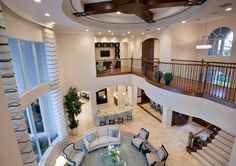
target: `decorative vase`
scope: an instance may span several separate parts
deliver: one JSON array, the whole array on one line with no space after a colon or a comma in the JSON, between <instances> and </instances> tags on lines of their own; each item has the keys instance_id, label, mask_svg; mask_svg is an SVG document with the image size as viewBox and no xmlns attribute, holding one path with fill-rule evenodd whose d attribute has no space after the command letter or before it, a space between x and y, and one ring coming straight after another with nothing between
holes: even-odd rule
<instances>
[{"instance_id":1,"label":"decorative vase","mask_svg":"<svg viewBox=\"0 0 236 166\"><path fill-rule=\"evenodd\" d=\"M170 85L171 81L172 80L168 81L165 81L165 85Z\"/></svg>"},{"instance_id":2,"label":"decorative vase","mask_svg":"<svg viewBox=\"0 0 236 166\"><path fill-rule=\"evenodd\" d=\"M71 130L71 134L74 136L78 135L78 129L76 128L72 129Z\"/></svg>"}]
</instances>

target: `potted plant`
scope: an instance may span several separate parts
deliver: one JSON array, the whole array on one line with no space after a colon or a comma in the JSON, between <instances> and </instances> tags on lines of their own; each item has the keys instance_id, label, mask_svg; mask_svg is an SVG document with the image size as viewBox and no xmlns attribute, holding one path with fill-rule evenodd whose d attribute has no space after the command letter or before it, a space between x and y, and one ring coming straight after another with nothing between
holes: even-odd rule
<instances>
[{"instance_id":1,"label":"potted plant","mask_svg":"<svg viewBox=\"0 0 236 166\"><path fill-rule=\"evenodd\" d=\"M77 131L78 124L78 120L76 118L81 112L82 111L81 107L83 103L81 101L80 103L80 98L77 93L77 89L71 87L68 92L64 97L64 105L66 109L67 115L68 113L69 127L72 133L72 135L77 135L78 129Z\"/></svg>"},{"instance_id":2,"label":"potted plant","mask_svg":"<svg viewBox=\"0 0 236 166\"><path fill-rule=\"evenodd\" d=\"M158 70L159 71L154 71L154 77L157 82L160 83L161 80L163 76L163 72Z\"/></svg>"},{"instance_id":3,"label":"potted plant","mask_svg":"<svg viewBox=\"0 0 236 166\"><path fill-rule=\"evenodd\" d=\"M173 74L168 72L164 74L165 85L170 85L170 81L171 82L173 78Z\"/></svg>"},{"instance_id":4,"label":"potted plant","mask_svg":"<svg viewBox=\"0 0 236 166\"><path fill-rule=\"evenodd\" d=\"M202 142L202 139L198 136L194 136L193 139L193 146L196 146Z\"/></svg>"}]
</instances>

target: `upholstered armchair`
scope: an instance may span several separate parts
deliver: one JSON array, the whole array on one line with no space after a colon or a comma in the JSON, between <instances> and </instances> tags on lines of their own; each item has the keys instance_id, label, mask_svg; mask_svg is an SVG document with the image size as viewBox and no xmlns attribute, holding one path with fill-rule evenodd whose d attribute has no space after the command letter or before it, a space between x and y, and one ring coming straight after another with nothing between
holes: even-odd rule
<instances>
[{"instance_id":1,"label":"upholstered armchair","mask_svg":"<svg viewBox=\"0 0 236 166\"><path fill-rule=\"evenodd\" d=\"M104 116L97 116L97 119L100 126L102 126L106 125L106 118L105 120Z\"/></svg>"},{"instance_id":2,"label":"upholstered armchair","mask_svg":"<svg viewBox=\"0 0 236 166\"><path fill-rule=\"evenodd\" d=\"M75 166L80 166L85 156L85 152L82 151L82 149L77 148L75 144L73 143L68 144L64 149L63 152L65 157L68 161L70 165Z\"/></svg>"},{"instance_id":3,"label":"upholstered armchair","mask_svg":"<svg viewBox=\"0 0 236 166\"><path fill-rule=\"evenodd\" d=\"M131 143L135 146L140 150L142 145L145 140L146 142L149 136L149 132L143 128L142 127L138 135L134 136L132 140L131 139Z\"/></svg>"},{"instance_id":4,"label":"upholstered armchair","mask_svg":"<svg viewBox=\"0 0 236 166\"><path fill-rule=\"evenodd\" d=\"M97 72L100 73L104 73L106 71L106 67L104 66L102 65L104 64L100 64L100 63L96 65Z\"/></svg>"},{"instance_id":5,"label":"upholstered armchair","mask_svg":"<svg viewBox=\"0 0 236 166\"><path fill-rule=\"evenodd\" d=\"M146 157L148 164L148 166L165 166L165 164L167 160L169 154L168 153L163 145L161 146L156 150L154 151L149 152L151 153L146 153Z\"/></svg>"}]
</instances>

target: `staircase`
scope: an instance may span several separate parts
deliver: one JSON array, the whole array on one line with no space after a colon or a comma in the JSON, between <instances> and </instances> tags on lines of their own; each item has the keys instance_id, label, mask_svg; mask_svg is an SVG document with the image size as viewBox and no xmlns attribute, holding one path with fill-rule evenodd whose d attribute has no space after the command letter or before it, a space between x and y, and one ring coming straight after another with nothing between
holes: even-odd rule
<instances>
[{"instance_id":1,"label":"staircase","mask_svg":"<svg viewBox=\"0 0 236 166\"><path fill-rule=\"evenodd\" d=\"M217 135L214 136L214 139L212 139L205 144L201 149L197 149L196 152L191 152L191 155L195 157L197 159L205 166L227 166L230 159L231 152L232 150L235 137L226 132L221 130L222 131L219 131Z\"/></svg>"}]
</instances>

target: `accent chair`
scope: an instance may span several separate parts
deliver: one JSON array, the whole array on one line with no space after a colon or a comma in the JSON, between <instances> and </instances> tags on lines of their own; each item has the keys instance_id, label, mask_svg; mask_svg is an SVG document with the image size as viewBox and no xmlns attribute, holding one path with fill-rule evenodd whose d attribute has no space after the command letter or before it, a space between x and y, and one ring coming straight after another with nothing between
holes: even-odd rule
<instances>
[{"instance_id":1,"label":"accent chair","mask_svg":"<svg viewBox=\"0 0 236 166\"><path fill-rule=\"evenodd\" d=\"M85 156L85 152L83 152L83 150L76 147L75 143L71 143L69 144L64 148L63 152L65 157L68 161L70 165L75 166L80 166Z\"/></svg>"},{"instance_id":2,"label":"accent chair","mask_svg":"<svg viewBox=\"0 0 236 166\"><path fill-rule=\"evenodd\" d=\"M147 140L149 136L149 133L146 129L142 128L141 129L138 135L134 136L132 140L131 139L131 144L132 144L138 148L139 150L139 152L144 141L148 141Z\"/></svg>"},{"instance_id":3,"label":"accent chair","mask_svg":"<svg viewBox=\"0 0 236 166\"><path fill-rule=\"evenodd\" d=\"M148 166L165 166L166 160L167 162L168 155L169 155L167 151L163 145L161 145L157 150L153 151L149 152L151 153L146 153L146 159L148 163Z\"/></svg>"},{"instance_id":4,"label":"accent chair","mask_svg":"<svg viewBox=\"0 0 236 166\"><path fill-rule=\"evenodd\" d=\"M133 111L131 110L129 111L127 111L127 121L130 120L132 121L132 117Z\"/></svg>"}]
</instances>

